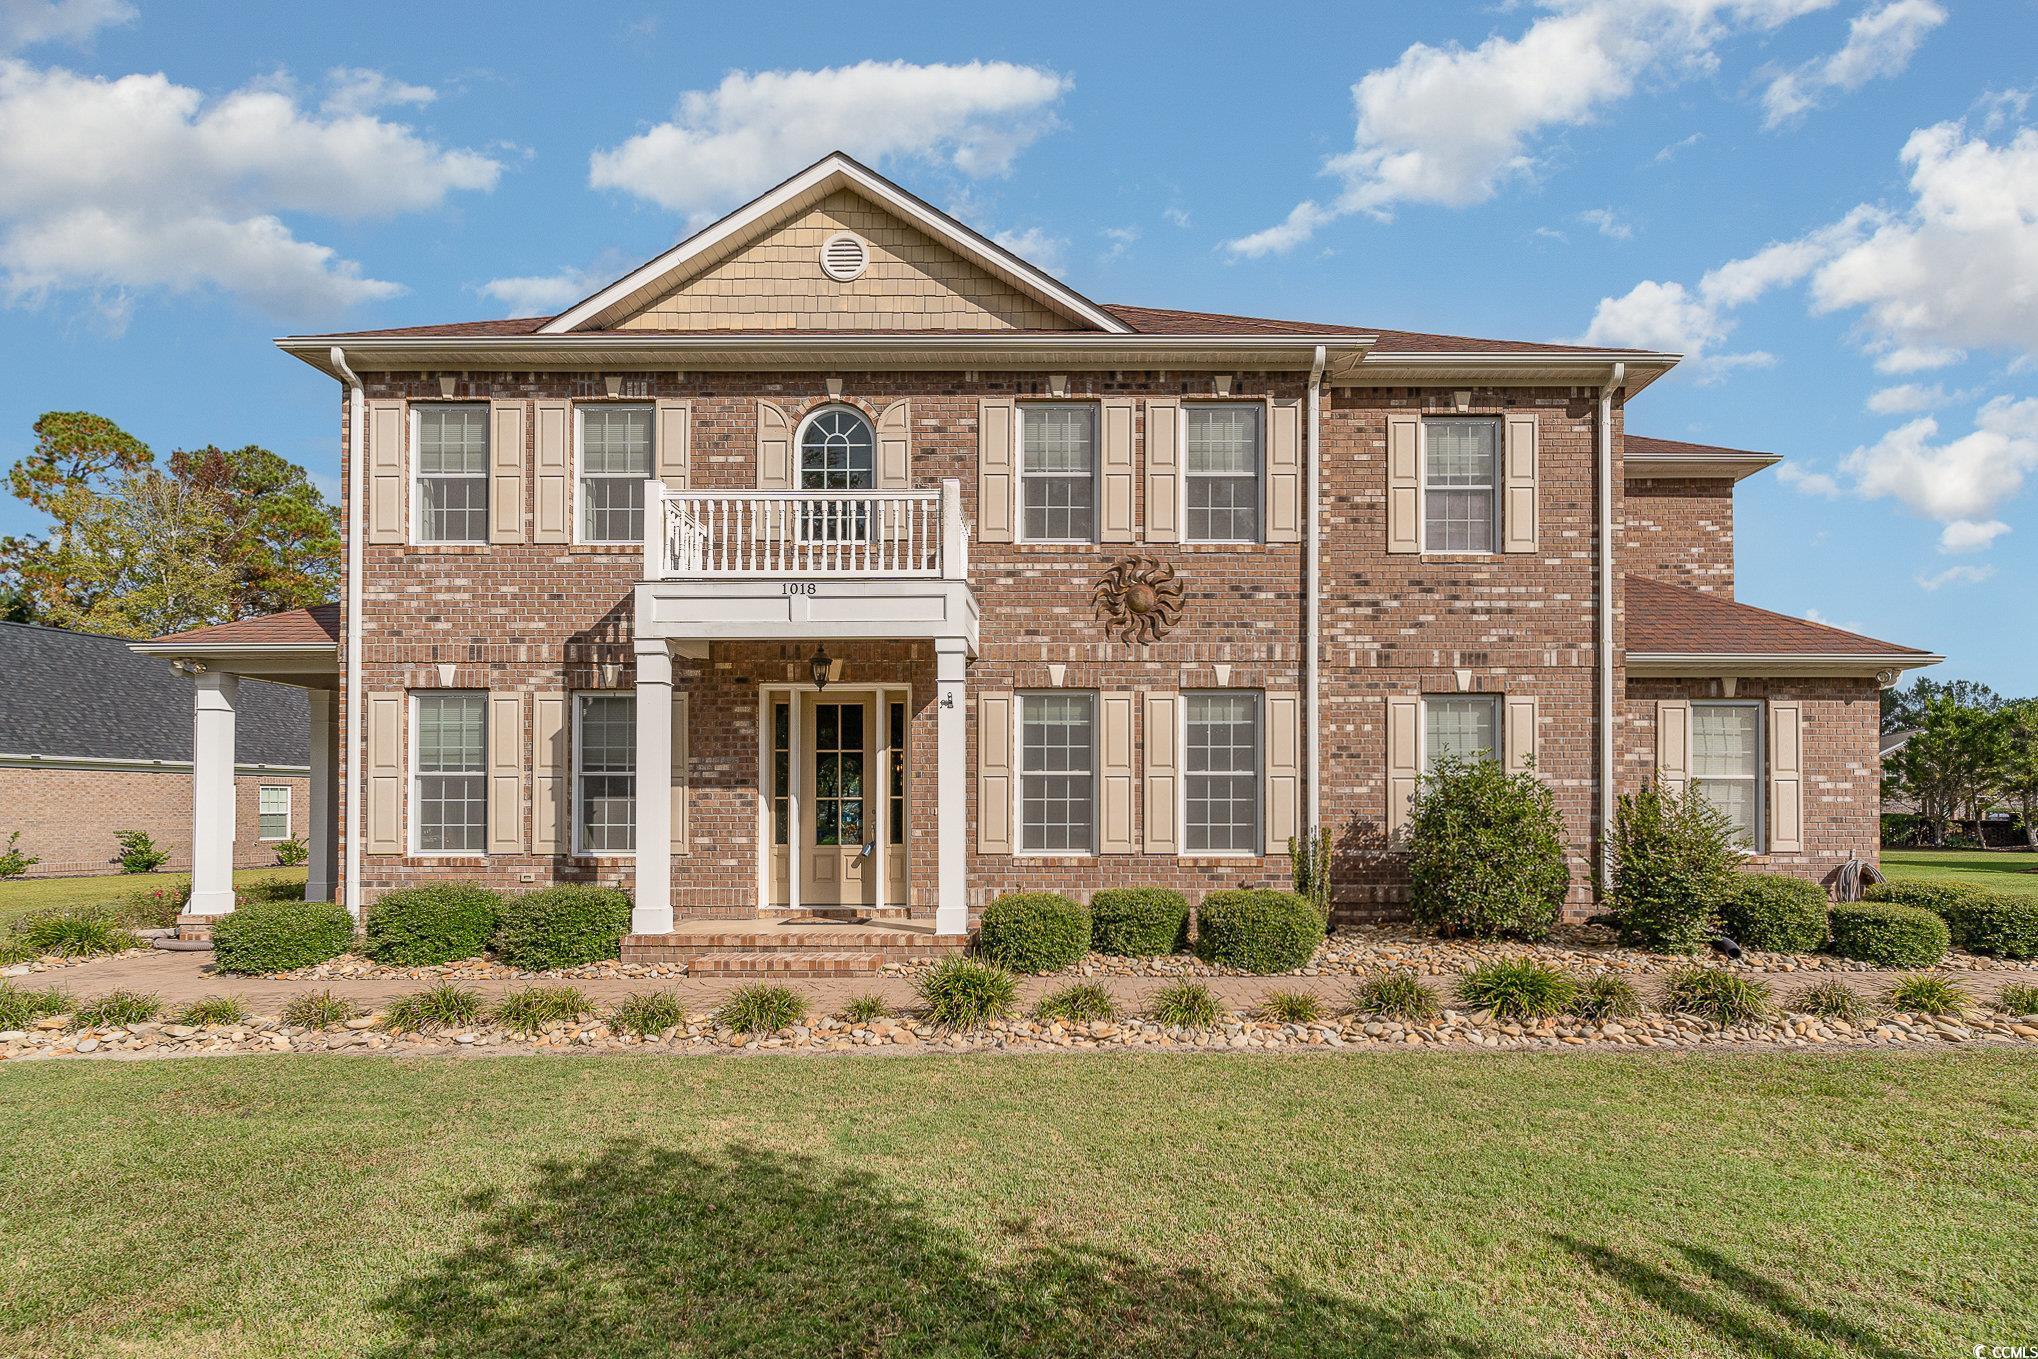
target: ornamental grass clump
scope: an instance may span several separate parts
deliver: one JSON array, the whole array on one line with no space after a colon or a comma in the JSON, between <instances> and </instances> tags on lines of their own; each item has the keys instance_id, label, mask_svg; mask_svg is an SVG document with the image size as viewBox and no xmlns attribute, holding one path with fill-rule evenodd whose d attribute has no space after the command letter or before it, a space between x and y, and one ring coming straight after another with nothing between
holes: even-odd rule
<instances>
[{"instance_id":1,"label":"ornamental grass clump","mask_svg":"<svg viewBox=\"0 0 2038 1359\"><path fill-rule=\"evenodd\" d=\"M235 1025L245 1023L249 1017L247 1005L237 998L225 996L212 996L193 1001L177 1013L176 1022L184 1026L199 1027L214 1025Z\"/></svg>"},{"instance_id":2,"label":"ornamental grass clump","mask_svg":"<svg viewBox=\"0 0 2038 1359\"><path fill-rule=\"evenodd\" d=\"M1691 966L1672 973L1666 982L1665 997L1668 1008L1700 1018L1724 1028L1748 1024L1761 1020L1772 1012L1771 993L1768 983L1718 968Z\"/></svg>"},{"instance_id":3,"label":"ornamental grass clump","mask_svg":"<svg viewBox=\"0 0 2038 1359\"><path fill-rule=\"evenodd\" d=\"M363 952L378 963L403 967L431 966L481 955L498 928L502 899L500 894L475 884L452 883L399 889L382 895L368 911Z\"/></svg>"},{"instance_id":4,"label":"ornamental grass clump","mask_svg":"<svg viewBox=\"0 0 2038 1359\"><path fill-rule=\"evenodd\" d=\"M1268 992L1262 999L1257 1009L1257 1017L1270 1022L1304 1025L1318 1021L1325 1014L1325 1007L1320 997L1313 992L1277 990Z\"/></svg>"},{"instance_id":5,"label":"ornamental grass clump","mask_svg":"<svg viewBox=\"0 0 2038 1359\"><path fill-rule=\"evenodd\" d=\"M1078 962L1091 947L1092 916L1089 908L1062 894L1047 892L1020 892L1000 896L983 909L978 938L978 949L988 961L1014 972L1037 974L1057 971Z\"/></svg>"},{"instance_id":6,"label":"ornamental grass clump","mask_svg":"<svg viewBox=\"0 0 2038 1359\"><path fill-rule=\"evenodd\" d=\"M301 993L286 1003L280 1016L287 1026L313 1030L325 1029L340 1025L361 1016L361 1008L351 1000L340 996L328 989Z\"/></svg>"},{"instance_id":7,"label":"ornamental grass clump","mask_svg":"<svg viewBox=\"0 0 2038 1359\"><path fill-rule=\"evenodd\" d=\"M866 993L852 998L842 1009L841 1018L854 1025L866 1025L889 1016L892 1012L889 1003L881 996L874 993Z\"/></svg>"},{"instance_id":8,"label":"ornamental grass clump","mask_svg":"<svg viewBox=\"0 0 2038 1359\"><path fill-rule=\"evenodd\" d=\"M1404 1022L1424 1021L1436 1017L1442 1008L1432 988L1412 974L1396 970L1360 980L1354 987L1349 998L1356 1012Z\"/></svg>"},{"instance_id":9,"label":"ornamental grass clump","mask_svg":"<svg viewBox=\"0 0 2038 1359\"><path fill-rule=\"evenodd\" d=\"M162 1003L157 995L126 990L116 990L78 1007L72 1012L71 1027L75 1029L106 1029L153 1021L161 1013Z\"/></svg>"},{"instance_id":10,"label":"ornamental grass clump","mask_svg":"<svg viewBox=\"0 0 2038 1359\"><path fill-rule=\"evenodd\" d=\"M1112 1021L1119 1017L1119 1007L1107 989L1094 983L1075 983L1048 993L1035 1005L1034 1016L1044 1022L1083 1023Z\"/></svg>"},{"instance_id":11,"label":"ornamental grass clump","mask_svg":"<svg viewBox=\"0 0 2038 1359\"><path fill-rule=\"evenodd\" d=\"M1828 897L1824 888L1812 880L1779 874L1740 873L1720 907L1719 918L1724 933L1746 949L1781 952L1809 952L1821 948L1828 938Z\"/></svg>"},{"instance_id":12,"label":"ornamental grass clump","mask_svg":"<svg viewBox=\"0 0 2038 1359\"><path fill-rule=\"evenodd\" d=\"M391 1005L385 1016L385 1027L398 1032L430 1032L450 1028L468 1027L478 1023L485 1009L484 999L477 991L448 982L442 982L401 998Z\"/></svg>"},{"instance_id":13,"label":"ornamental grass clump","mask_svg":"<svg viewBox=\"0 0 2038 1359\"><path fill-rule=\"evenodd\" d=\"M242 974L272 973L312 966L338 956L351 946L354 936L354 923L346 908L335 903L279 902L252 902L237 907L213 926L214 964L221 973Z\"/></svg>"},{"instance_id":14,"label":"ornamental grass clump","mask_svg":"<svg viewBox=\"0 0 2038 1359\"><path fill-rule=\"evenodd\" d=\"M502 1026L523 1034L536 1033L551 1025L573 1022L593 1013L593 1006L584 992L572 986L532 986L508 992L499 999L490 1012L490 1018Z\"/></svg>"},{"instance_id":15,"label":"ornamental grass clump","mask_svg":"<svg viewBox=\"0 0 2038 1359\"><path fill-rule=\"evenodd\" d=\"M1946 921L1930 910L1891 903L1859 902L1838 904L1831 909L1832 951L1840 957L1884 966L1912 968L1933 966L1945 959L1952 939Z\"/></svg>"},{"instance_id":16,"label":"ornamental grass clump","mask_svg":"<svg viewBox=\"0 0 2038 1359\"><path fill-rule=\"evenodd\" d=\"M13 931L15 939L34 955L54 955L68 957L88 957L124 951L139 946L139 941L122 922L117 910L102 905L51 910L30 916L18 922Z\"/></svg>"},{"instance_id":17,"label":"ornamental grass clump","mask_svg":"<svg viewBox=\"0 0 2038 1359\"><path fill-rule=\"evenodd\" d=\"M919 980L918 989L926 1020L941 1028L958 1032L982 1029L992 1021L1011 1016L1017 997L1017 978L1006 969L969 957L946 957Z\"/></svg>"},{"instance_id":18,"label":"ornamental grass clump","mask_svg":"<svg viewBox=\"0 0 2038 1359\"><path fill-rule=\"evenodd\" d=\"M67 994L56 988L27 989L8 983L0 983L0 1030L21 1030L41 1019L70 1012L74 1003Z\"/></svg>"},{"instance_id":19,"label":"ornamental grass clump","mask_svg":"<svg viewBox=\"0 0 2038 1359\"><path fill-rule=\"evenodd\" d=\"M1325 937L1325 921L1310 901L1294 892L1271 889L1218 890L1205 894L1197 910L1196 955L1207 963L1234 967L1251 974L1264 975L1296 970L1308 963Z\"/></svg>"},{"instance_id":20,"label":"ornamental grass clump","mask_svg":"<svg viewBox=\"0 0 2038 1359\"><path fill-rule=\"evenodd\" d=\"M1472 969L1458 981L1458 999L1469 1008L1490 1010L1496 1018L1507 1020L1537 1020L1570 1012L1578 993L1578 983L1561 970L1526 957L1488 963Z\"/></svg>"},{"instance_id":21,"label":"ornamental grass clump","mask_svg":"<svg viewBox=\"0 0 2038 1359\"><path fill-rule=\"evenodd\" d=\"M1674 791L1653 784L1619 798L1612 841L1611 917L1623 945L1679 954L1696 954L1714 934L1721 907L1735 890L1738 857L1728 819L1694 790Z\"/></svg>"},{"instance_id":22,"label":"ornamental grass clump","mask_svg":"<svg viewBox=\"0 0 2038 1359\"><path fill-rule=\"evenodd\" d=\"M1181 982L1161 988L1150 996L1147 1017L1164 1026L1187 1029L1208 1029L1219 1023L1223 1015L1223 1006L1206 985L1196 982Z\"/></svg>"},{"instance_id":23,"label":"ornamental grass clump","mask_svg":"<svg viewBox=\"0 0 2038 1359\"><path fill-rule=\"evenodd\" d=\"M1131 957L1162 956L1186 948L1190 905L1185 895L1177 891L1159 888L1114 888L1097 891L1089 903L1092 917L1090 948L1099 953Z\"/></svg>"},{"instance_id":24,"label":"ornamental grass clump","mask_svg":"<svg viewBox=\"0 0 2038 1359\"><path fill-rule=\"evenodd\" d=\"M1573 1012L1583 1019L1599 1022L1633 1018L1640 1015L1642 1008L1640 997L1633 986L1624 978L1608 973L1599 973L1580 984L1573 1006Z\"/></svg>"},{"instance_id":25,"label":"ornamental grass clump","mask_svg":"<svg viewBox=\"0 0 2038 1359\"><path fill-rule=\"evenodd\" d=\"M632 910L630 895L616 889L587 885L560 885L512 897L502 903L492 946L499 960L512 967L534 972L571 968L619 957L622 938L629 932Z\"/></svg>"},{"instance_id":26,"label":"ornamental grass clump","mask_svg":"<svg viewBox=\"0 0 2038 1359\"><path fill-rule=\"evenodd\" d=\"M685 1026L688 1013L676 992L665 990L631 994L615 1006L609 1017L611 1028L642 1038L658 1035Z\"/></svg>"},{"instance_id":27,"label":"ornamental grass clump","mask_svg":"<svg viewBox=\"0 0 2038 1359\"><path fill-rule=\"evenodd\" d=\"M1917 974L1902 978L1894 984L1888 998L1888 1005L1895 1010L1937 1016L1957 1014L1971 1004L1971 997L1950 979L1930 974Z\"/></svg>"},{"instance_id":28,"label":"ornamental grass clump","mask_svg":"<svg viewBox=\"0 0 2038 1359\"><path fill-rule=\"evenodd\" d=\"M1996 1008L2008 1014L2021 1016L2038 1014L2038 985L2019 983L2009 983L2000 988L1995 1002Z\"/></svg>"},{"instance_id":29,"label":"ornamental grass clump","mask_svg":"<svg viewBox=\"0 0 2038 1359\"><path fill-rule=\"evenodd\" d=\"M1824 980L1805 988L1794 1000L1794 1009L1824 1019L1853 1023L1865 1017L1869 1008L1866 1002L1852 989L1842 982L1835 980Z\"/></svg>"},{"instance_id":30,"label":"ornamental grass clump","mask_svg":"<svg viewBox=\"0 0 2038 1359\"><path fill-rule=\"evenodd\" d=\"M1536 940L1545 937L1557 921L1570 884L1562 826L1550 787L1530 771L1510 773L1491 759L1468 761L1445 755L1421 780L1406 825L1412 913L1417 922L1446 934Z\"/></svg>"},{"instance_id":31,"label":"ornamental grass clump","mask_svg":"<svg viewBox=\"0 0 2038 1359\"><path fill-rule=\"evenodd\" d=\"M716 1023L742 1035L768 1035L799 1025L805 1018L809 1009L806 998L794 988L776 984L754 983L740 988L729 995L715 1013Z\"/></svg>"}]
</instances>

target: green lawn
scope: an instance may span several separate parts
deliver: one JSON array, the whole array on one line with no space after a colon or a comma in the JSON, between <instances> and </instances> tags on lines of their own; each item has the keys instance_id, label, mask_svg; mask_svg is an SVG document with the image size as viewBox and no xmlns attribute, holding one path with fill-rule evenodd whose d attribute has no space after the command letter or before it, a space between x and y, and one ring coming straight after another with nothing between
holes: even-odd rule
<instances>
[{"instance_id":1,"label":"green lawn","mask_svg":"<svg viewBox=\"0 0 2038 1359\"><path fill-rule=\"evenodd\" d=\"M180 887L188 881L188 874L161 873L8 880L0 883L0 926L20 915L48 908L117 902L131 894L154 889ZM305 867L240 870L234 875L237 889L271 882L303 883L307 874Z\"/></svg>"},{"instance_id":2,"label":"green lawn","mask_svg":"<svg viewBox=\"0 0 2038 1359\"><path fill-rule=\"evenodd\" d=\"M2002 891L2038 896L2038 853L2016 851L1884 849L1881 856L1883 872L1893 880L1965 883Z\"/></svg>"},{"instance_id":3,"label":"green lawn","mask_svg":"<svg viewBox=\"0 0 2038 1359\"><path fill-rule=\"evenodd\" d=\"M0 1352L13 1356L475 1356L1120 1355L1428 1357L1968 1355L1976 1344L2027 1343L2038 1284L2038 1058L1978 1052L1917 1056L1465 1056L966 1058L260 1058L0 1066Z\"/></svg>"}]
</instances>

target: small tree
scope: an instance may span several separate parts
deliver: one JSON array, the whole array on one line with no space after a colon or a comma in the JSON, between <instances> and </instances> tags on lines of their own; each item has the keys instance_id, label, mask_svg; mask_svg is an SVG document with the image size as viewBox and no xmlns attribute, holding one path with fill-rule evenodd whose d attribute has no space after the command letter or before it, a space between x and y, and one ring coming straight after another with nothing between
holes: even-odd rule
<instances>
[{"instance_id":1,"label":"small tree","mask_svg":"<svg viewBox=\"0 0 2038 1359\"><path fill-rule=\"evenodd\" d=\"M1313 903L1327 921L1331 903L1331 839L1328 831L1323 828L1305 832L1301 837L1290 836L1288 843L1293 890Z\"/></svg>"},{"instance_id":2,"label":"small tree","mask_svg":"<svg viewBox=\"0 0 2038 1359\"><path fill-rule=\"evenodd\" d=\"M1562 825L1550 788L1531 772L1509 773L1491 759L1468 762L1444 756L1421 781L1408 824L1413 914L1419 922L1442 931L1482 937L1542 938L1556 923L1570 885Z\"/></svg>"},{"instance_id":3,"label":"small tree","mask_svg":"<svg viewBox=\"0 0 2038 1359\"><path fill-rule=\"evenodd\" d=\"M295 838L277 842L275 849L278 866L292 867L304 865L308 858L308 846L304 840Z\"/></svg>"},{"instance_id":4,"label":"small tree","mask_svg":"<svg viewBox=\"0 0 2038 1359\"><path fill-rule=\"evenodd\" d=\"M2038 851L2038 698L2029 698L2016 701L2009 710L2010 740L2001 771L2003 795L2020 808L2027 846Z\"/></svg>"},{"instance_id":5,"label":"small tree","mask_svg":"<svg viewBox=\"0 0 2038 1359\"><path fill-rule=\"evenodd\" d=\"M1731 821L1693 788L1674 793L1654 783L1618 800L1613 836L1612 914L1623 944L1686 955L1700 950L1715 931L1720 908L1737 886L1738 858Z\"/></svg>"},{"instance_id":6,"label":"small tree","mask_svg":"<svg viewBox=\"0 0 2038 1359\"><path fill-rule=\"evenodd\" d=\"M17 830L9 835L4 852L0 852L0 879L19 877L25 874L28 869L40 861L39 857L28 854L17 847L22 834Z\"/></svg>"},{"instance_id":7,"label":"small tree","mask_svg":"<svg viewBox=\"0 0 2038 1359\"><path fill-rule=\"evenodd\" d=\"M146 831L132 830L118 833L119 852L116 857L124 874L143 874L153 872L169 859L169 853L158 846Z\"/></svg>"}]
</instances>

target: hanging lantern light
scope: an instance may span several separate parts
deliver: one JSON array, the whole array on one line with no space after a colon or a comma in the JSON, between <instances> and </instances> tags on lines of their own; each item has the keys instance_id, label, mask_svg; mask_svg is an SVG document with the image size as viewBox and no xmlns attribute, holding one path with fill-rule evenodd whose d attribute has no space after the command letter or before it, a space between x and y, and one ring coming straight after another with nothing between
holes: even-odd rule
<instances>
[{"instance_id":1,"label":"hanging lantern light","mask_svg":"<svg viewBox=\"0 0 2038 1359\"><path fill-rule=\"evenodd\" d=\"M810 663L814 685L818 689L825 689L831 677L833 662L827 654L824 645L818 648Z\"/></svg>"}]
</instances>

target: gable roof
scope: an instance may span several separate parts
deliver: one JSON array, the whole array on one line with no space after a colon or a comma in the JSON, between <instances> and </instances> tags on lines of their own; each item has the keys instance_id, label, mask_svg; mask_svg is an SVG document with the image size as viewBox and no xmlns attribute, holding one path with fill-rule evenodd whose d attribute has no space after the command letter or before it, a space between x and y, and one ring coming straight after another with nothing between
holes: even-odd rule
<instances>
[{"instance_id":1,"label":"gable roof","mask_svg":"<svg viewBox=\"0 0 2038 1359\"><path fill-rule=\"evenodd\" d=\"M275 613L255 616L150 639L145 645L155 647L173 643L190 649L210 646L243 648L256 647L337 648L340 606L335 602Z\"/></svg>"},{"instance_id":2,"label":"gable roof","mask_svg":"<svg viewBox=\"0 0 2038 1359\"><path fill-rule=\"evenodd\" d=\"M1824 666L1844 665L1851 661L1871 669L1878 665L1900 669L1932 664L1943 658L1932 653L1748 605L1717 594L1690 589L1641 576L1626 576L1626 647L1631 663L1644 658L1704 658L1817 662Z\"/></svg>"},{"instance_id":3,"label":"gable roof","mask_svg":"<svg viewBox=\"0 0 2038 1359\"><path fill-rule=\"evenodd\" d=\"M133 653L128 640L18 623L0 623L0 709L0 755L120 760L189 762L192 752L191 683L174 673L162 660ZM241 681L236 709L236 761L243 765L259 764L301 768L308 764L308 707L303 689L249 679Z\"/></svg>"},{"instance_id":4,"label":"gable roof","mask_svg":"<svg viewBox=\"0 0 2038 1359\"><path fill-rule=\"evenodd\" d=\"M1623 466L1628 477L1725 477L1735 482L1783 461L1777 454L1652 437L1628 433L1624 438Z\"/></svg>"}]
</instances>

